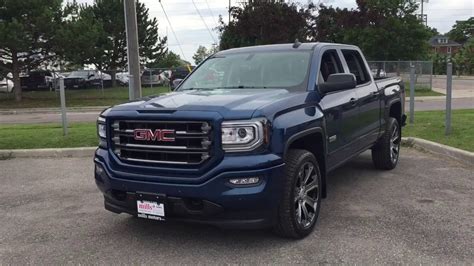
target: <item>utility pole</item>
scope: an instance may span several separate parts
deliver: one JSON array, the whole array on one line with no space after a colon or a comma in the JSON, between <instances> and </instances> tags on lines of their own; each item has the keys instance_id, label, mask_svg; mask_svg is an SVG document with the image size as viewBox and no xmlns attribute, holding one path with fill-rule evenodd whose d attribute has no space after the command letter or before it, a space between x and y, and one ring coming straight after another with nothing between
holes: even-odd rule
<instances>
[{"instance_id":1,"label":"utility pole","mask_svg":"<svg viewBox=\"0 0 474 266\"><path fill-rule=\"evenodd\" d=\"M229 0L229 4L228 15L228 25L230 25L231 11L231 0Z\"/></svg>"},{"instance_id":2,"label":"utility pole","mask_svg":"<svg viewBox=\"0 0 474 266\"><path fill-rule=\"evenodd\" d=\"M424 21L423 12L423 6L424 0L420 0L421 2L421 15L422 23Z\"/></svg>"},{"instance_id":3,"label":"utility pole","mask_svg":"<svg viewBox=\"0 0 474 266\"><path fill-rule=\"evenodd\" d=\"M424 14L424 2L427 2L427 4L429 0L419 0L420 2L420 7L421 11L420 18L422 22L426 27L427 24L427 15Z\"/></svg>"},{"instance_id":4,"label":"utility pole","mask_svg":"<svg viewBox=\"0 0 474 266\"><path fill-rule=\"evenodd\" d=\"M127 57L128 61L129 83L129 99L132 100L142 97L141 93L140 70L138 40L138 33L136 11L135 0L124 0L125 26L126 30L127 42Z\"/></svg>"}]
</instances>

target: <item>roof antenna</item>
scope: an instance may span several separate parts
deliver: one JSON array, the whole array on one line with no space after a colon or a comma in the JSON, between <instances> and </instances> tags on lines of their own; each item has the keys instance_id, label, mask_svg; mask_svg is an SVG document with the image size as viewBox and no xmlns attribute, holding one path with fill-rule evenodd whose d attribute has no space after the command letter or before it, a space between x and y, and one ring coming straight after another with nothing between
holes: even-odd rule
<instances>
[{"instance_id":1,"label":"roof antenna","mask_svg":"<svg viewBox=\"0 0 474 266\"><path fill-rule=\"evenodd\" d=\"M296 38L294 44L293 43L293 48L298 48L301 44L301 42L299 42L298 38Z\"/></svg>"}]
</instances>

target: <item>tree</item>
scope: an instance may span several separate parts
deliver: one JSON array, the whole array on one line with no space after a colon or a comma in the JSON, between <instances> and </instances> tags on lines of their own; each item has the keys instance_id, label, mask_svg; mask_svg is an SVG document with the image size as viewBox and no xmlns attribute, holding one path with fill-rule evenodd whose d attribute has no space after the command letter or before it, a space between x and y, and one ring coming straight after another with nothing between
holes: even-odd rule
<instances>
[{"instance_id":1,"label":"tree","mask_svg":"<svg viewBox=\"0 0 474 266\"><path fill-rule=\"evenodd\" d=\"M111 72L112 80L115 86L115 72L126 67L127 61L125 24L123 0L96 0L92 6L83 5L79 7L78 18L71 20L68 26L69 35L76 31L81 36L78 38L72 38L66 34L64 43L68 44L64 50L65 59L79 64L93 64L98 70L107 70ZM149 10L144 4L137 1L136 4L137 14L138 36L140 59L142 65L152 64L165 55L167 51L166 45L167 37L161 38L158 34L158 20L149 18ZM75 51L77 47L85 47L79 54Z\"/></svg>"},{"instance_id":2,"label":"tree","mask_svg":"<svg viewBox=\"0 0 474 266\"><path fill-rule=\"evenodd\" d=\"M21 101L22 97L22 91L20 83L20 73L27 70L33 69L45 61L49 60L55 56L53 52L54 48L58 44L55 39L56 30L62 25L63 12L62 5L62 0L0 0L0 41L0 67L4 72L12 72L15 90L15 101Z\"/></svg>"},{"instance_id":3,"label":"tree","mask_svg":"<svg viewBox=\"0 0 474 266\"><path fill-rule=\"evenodd\" d=\"M219 50L218 49L216 46L214 46L209 49L201 45L200 45L197 50L195 54L193 56L194 62L195 60L196 65L199 64L206 59L206 58L215 53Z\"/></svg>"},{"instance_id":4,"label":"tree","mask_svg":"<svg viewBox=\"0 0 474 266\"><path fill-rule=\"evenodd\" d=\"M456 53L453 58L453 63L456 68L458 75L465 74L470 75L474 74L474 37L470 37L465 43L461 50Z\"/></svg>"},{"instance_id":5,"label":"tree","mask_svg":"<svg viewBox=\"0 0 474 266\"><path fill-rule=\"evenodd\" d=\"M427 57L429 49L427 41L434 32L422 24L415 15L418 7L415 1L407 0L357 0L357 9L344 9L322 6L316 19L316 28L313 40L346 43L358 45L369 59L376 60L408 60L423 59Z\"/></svg>"},{"instance_id":6,"label":"tree","mask_svg":"<svg viewBox=\"0 0 474 266\"><path fill-rule=\"evenodd\" d=\"M302 40L306 39L308 28L307 18L314 6L312 4L307 8L299 8L294 4L289 4L280 2L262 1L253 1L242 8L238 7L232 7L231 11L232 21L227 25L225 25L221 16L220 21L220 25L218 28L221 37L220 46L221 50L230 48L256 45L294 42L296 38Z\"/></svg>"},{"instance_id":7,"label":"tree","mask_svg":"<svg viewBox=\"0 0 474 266\"><path fill-rule=\"evenodd\" d=\"M172 52L173 51L168 51L167 53L160 58L155 61L155 62L147 64L147 67L152 68L171 68L180 67L184 66L189 65L189 62L183 61L185 60L181 59L179 55Z\"/></svg>"},{"instance_id":8,"label":"tree","mask_svg":"<svg viewBox=\"0 0 474 266\"><path fill-rule=\"evenodd\" d=\"M451 31L448 32L448 36L450 39L462 44L463 44L469 39L474 36L474 17L472 17L467 20L463 21L456 21L451 30Z\"/></svg>"}]
</instances>

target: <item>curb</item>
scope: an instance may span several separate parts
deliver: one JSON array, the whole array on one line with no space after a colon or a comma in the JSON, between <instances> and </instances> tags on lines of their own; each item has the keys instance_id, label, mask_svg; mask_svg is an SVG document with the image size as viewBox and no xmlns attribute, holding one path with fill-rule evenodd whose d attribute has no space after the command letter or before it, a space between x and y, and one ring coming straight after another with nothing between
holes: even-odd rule
<instances>
[{"instance_id":1,"label":"curb","mask_svg":"<svg viewBox=\"0 0 474 266\"><path fill-rule=\"evenodd\" d=\"M56 107L58 108L29 108L7 109L0 109L0 115L11 115L20 114L41 113L60 113L61 111L60 107ZM109 107L110 106L92 106L88 107L69 107L67 108L67 112L98 112L98 113Z\"/></svg>"},{"instance_id":2,"label":"curb","mask_svg":"<svg viewBox=\"0 0 474 266\"><path fill-rule=\"evenodd\" d=\"M49 158L72 157L88 157L92 158L97 148L95 147L82 147L78 148L59 148L37 149L20 149L4 150L0 150L0 159L25 158Z\"/></svg>"},{"instance_id":3,"label":"curb","mask_svg":"<svg viewBox=\"0 0 474 266\"><path fill-rule=\"evenodd\" d=\"M449 146L430 141L423 139L411 137L403 137L402 140L402 144L409 147L412 147L419 150L429 152L438 155L446 156L452 159L465 164L470 165L474 165L474 153L463 150Z\"/></svg>"}]
</instances>

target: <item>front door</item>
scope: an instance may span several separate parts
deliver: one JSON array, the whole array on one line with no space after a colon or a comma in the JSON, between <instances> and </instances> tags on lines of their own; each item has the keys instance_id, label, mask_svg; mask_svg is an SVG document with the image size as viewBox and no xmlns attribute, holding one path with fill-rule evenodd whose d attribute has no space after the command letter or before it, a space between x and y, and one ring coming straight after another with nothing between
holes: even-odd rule
<instances>
[{"instance_id":1,"label":"front door","mask_svg":"<svg viewBox=\"0 0 474 266\"><path fill-rule=\"evenodd\" d=\"M356 137L358 109L357 104L357 99L356 88L351 90L339 91L327 94L322 97L320 104L326 118L326 125L327 149L328 157L327 159L328 169L331 169L347 159L355 152L350 144L354 141ZM344 73L339 54L336 49L332 49L324 51L321 61L321 65L317 81L319 85L328 80L329 75L337 73Z\"/></svg>"},{"instance_id":2,"label":"front door","mask_svg":"<svg viewBox=\"0 0 474 266\"><path fill-rule=\"evenodd\" d=\"M358 140L357 146L361 149L366 148L377 140L381 124L381 96L375 83L372 78L362 57L359 51L355 50L347 50L343 49L342 52L344 59L350 72L355 75L357 83L356 92L358 100L357 101L357 105L359 108L359 115L357 119L357 124L356 137Z\"/></svg>"}]
</instances>

